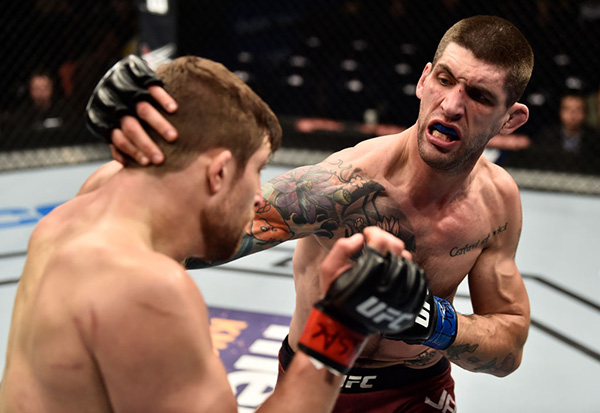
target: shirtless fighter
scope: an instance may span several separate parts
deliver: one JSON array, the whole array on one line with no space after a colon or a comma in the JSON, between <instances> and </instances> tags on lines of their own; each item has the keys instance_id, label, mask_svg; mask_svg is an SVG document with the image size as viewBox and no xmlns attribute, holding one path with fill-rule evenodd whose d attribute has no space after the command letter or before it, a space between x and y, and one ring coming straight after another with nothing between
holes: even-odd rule
<instances>
[{"instance_id":1,"label":"shirtless fighter","mask_svg":"<svg viewBox=\"0 0 600 413\"><path fill-rule=\"evenodd\" d=\"M427 275L432 293L413 327L401 333L371 336L346 380L334 410L341 412L402 411L431 412L454 411L454 385L448 361L470 371L506 376L519 367L531 320L527 293L514 259L523 221L518 187L506 171L481 156L489 140L498 134L509 135L528 120L529 108L518 102L531 76L534 53L520 31L505 19L489 16L476 16L459 21L443 35L432 62L425 65L415 93L421 101L417 123L402 133L375 138L334 154L319 164L295 169L266 183L256 217L249 225L237 257L253 253L292 239L298 239L293 262L297 306L280 357L282 370L291 372L289 362L298 351L298 342L318 293L319 266L336 240L362 231L366 226L378 226L400 238ZM114 115L109 123L95 125L120 150L144 163L161 161L161 153L154 148L134 116L121 117L119 129L108 131L120 122ZM172 139L176 130L146 102L139 102L135 112L166 138ZM451 303L458 286L468 276L473 315L456 314ZM152 93L164 108L175 103L156 88ZM201 265L198 259L187 261L191 268Z\"/></svg>"},{"instance_id":2,"label":"shirtless fighter","mask_svg":"<svg viewBox=\"0 0 600 413\"><path fill-rule=\"evenodd\" d=\"M211 346L208 311L202 295L180 262L187 256L197 256L210 261L230 258L237 249L245 226L260 202L260 171L280 142L281 132L278 121L267 105L233 74L218 63L186 56L158 69L167 91L180 102L179 110L168 118L181 134L174 144L159 143L166 155L165 163L144 169L131 162L100 185L87 184L87 192L56 208L39 223L30 239L27 259L15 300L0 396L0 412L234 412L238 409L225 370ZM368 337L383 330L393 335L412 325L425 300L428 282L405 250L402 241L377 228L369 228L361 234L338 241L322 266L320 299L300 341L301 346L283 383L257 411L270 412L330 412L344 376ZM135 60L129 59L118 66L120 71L140 73ZM394 317L377 317L370 314L373 300ZM353 268L350 258L360 252L365 242L370 247ZM104 92L110 94L105 83L101 83Z\"/></svg>"}]
</instances>

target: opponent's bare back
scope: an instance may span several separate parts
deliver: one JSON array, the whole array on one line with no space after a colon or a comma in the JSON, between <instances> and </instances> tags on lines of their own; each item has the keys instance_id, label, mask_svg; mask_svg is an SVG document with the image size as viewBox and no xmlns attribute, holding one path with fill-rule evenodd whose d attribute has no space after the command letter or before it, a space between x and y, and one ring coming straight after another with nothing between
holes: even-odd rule
<instances>
[{"instance_id":1,"label":"opponent's bare back","mask_svg":"<svg viewBox=\"0 0 600 413\"><path fill-rule=\"evenodd\" d=\"M180 383L186 383L191 374L199 381L202 394L192 394L184 388L177 394L184 406L199 408L199 401L207 412L215 404L235 412L237 403L227 385L226 372L211 348L207 311L198 288L177 262L152 250L150 243L135 230L135 222L125 217L112 218L110 205L97 202L99 198L93 193L76 198L69 203L59 207L39 223L30 239L27 262L17 292L8 346L6 371L0 390L3 394L0 411L34 412L39 411L111 411L115 405L126 407L129 400L136 407L141 406L140 401L146 399L148 410L168 410L169 406L155 404ZM157 352L171 352L177 350L166 364L156 367L156 362L164 359ZM144 382L144 387L136 387L135 382ZM183 358L187 363L176 363ZM153 382L153 389L146 387Z\"/></svg>"}]
</instances>

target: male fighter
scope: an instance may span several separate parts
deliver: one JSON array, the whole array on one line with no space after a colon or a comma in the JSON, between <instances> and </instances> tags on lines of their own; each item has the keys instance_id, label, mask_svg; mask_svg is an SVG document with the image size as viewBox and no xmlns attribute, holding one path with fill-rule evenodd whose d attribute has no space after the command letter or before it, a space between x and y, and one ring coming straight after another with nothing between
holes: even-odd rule
<instances>
[{"instance_id":1,"label":"male fighter","mask_svg":"<svg viewBox=\"0 0 600 413\"><path fill-rule=\"evenodd\" d=\"M168 118L181 134L174 144L159 143L167 157L163 165L145 168L130 163L96 188L56 208L39 223L29 241L28 255L15 300L4 373L0 390L0 412L235 412L238 408L223 366L211 347L208 310L199 289L180 263L188 255L209 260L228 259L236 250L244 228L260 201L260 171L280 142L281 128L270 108L236 76L215 62L186 56L158 69L168 92L179 101L179 110ZM393 335L413 323L427 295L427 280L418 266L398 256L410 257L401 241L376 227L337 243L323 262L321 294L285 380L258 411L330 412L343 376L370 335L383 329ZM139 74L139 61L130 59L120 64L119 71ZM349 258L360 252L366 241L367 251L353 268ZM99 93L112 94L103 81ZM121 77L120 89L133 86ZM371 310L384 307L383 317Z\"/></svg>"},{"instance_id":2,"label":"male fighter","mask_svg":"<svg viewBox=\"0 0 600 413\"><path fill-rule=\"evenodd\" d=\"M489 140L498 134L509 135L528 120L529 109L519 101L533 70L533 51L519 30L506 20L491 16L476 16L459 21L445 33L431 62L425 65L416 90L421 106L415 125L398 134L371 139L334 154L319 164L297 168L265 184L257 216L249 225L237 257L268 248L290 239L298 239L293 262L297 299L288 339L283 345L280 358L283 369L289 372L289 361L299 348L298 342L318 293L319 266L336 240L362 231L366 226L378 226L401 238L417 263L425 269L432 293L415 325L404 332L371 337L348 376L336 405L336 411L454 411L454 385L448 360L467 370L505 376L519 367L530 322L529 298L514 260L523 220L518 187L506 171L481 156ZM161 160L134 116L123 116L120 129L107 132L120 122L114 115L109 123L95 125L117 148L144 162ZM137 115L170 140L175 131L146 101L137 104ZM473 315L457 314L451 304L458 286L468 276ZM163 107L176 104L156 88L151 92ZM201 265L196 259L187 261L190 267Z\"/></svg>"}]
</instances>

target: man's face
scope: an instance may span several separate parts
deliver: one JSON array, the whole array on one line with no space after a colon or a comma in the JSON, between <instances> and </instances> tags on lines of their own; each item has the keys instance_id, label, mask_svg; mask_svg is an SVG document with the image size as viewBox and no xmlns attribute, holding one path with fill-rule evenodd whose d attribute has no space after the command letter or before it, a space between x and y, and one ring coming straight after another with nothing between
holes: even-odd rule
<instances>
[{"instance_id":1,"label":"man's face","mask_svg":"<svg viewBox=\"0 0 600 413\"><path fill-rule=\"evenodd\" d=\"M582 98L575 96L566 96L561 100L560 113L560 118L561 122L566 129L570 131L578 131L583 125L585 118L585 102Z\"/></svg>"},{"instance_id":2,"label":"man's face","mask_svg":"<svg viewBox=\"0 0 600 413\"><path fill-rule=\"evenodd\" d=\"M506 98L505 84L506 70L478 59L468 50L454 43L450 43L435 66L427 65L422 75L417 88L417 95L421 100L418 122L418 146L421 157L429 166L437 170L452 174L458 173L472 167L480 156L489 140L496 135L502 126L509 118L508 109L505 104Z\"/></svg>"},{"instance_id":3,"label":"man's face","mask_svg":"<svg viewBox=\"0 0 600 413\"><path fill-rule=\"evenodd\" d=\"M52 81L46 76L36 76L31 79L29 86L30 95L36 106L42 106L50 102L52 97L53 92L53 88Z\"/></svg>"},{"instance_id":4,"label":"man's face","mask_svg":"<svg viewBox=\"0 0 600 413\"><path fill-rule=\"evenodd\" d=\"M266 164L271 153L271 147L268 137L265 137L262 146L251 156L244 169L236 178L228 190L228 194L219 209L210 214L204 225L207 230L208 240L206 257L212 261L219 261L231 258L238 249L245 227L254 217L255 209L262 200L260 173Z\"/></svg>"}]
</instances>

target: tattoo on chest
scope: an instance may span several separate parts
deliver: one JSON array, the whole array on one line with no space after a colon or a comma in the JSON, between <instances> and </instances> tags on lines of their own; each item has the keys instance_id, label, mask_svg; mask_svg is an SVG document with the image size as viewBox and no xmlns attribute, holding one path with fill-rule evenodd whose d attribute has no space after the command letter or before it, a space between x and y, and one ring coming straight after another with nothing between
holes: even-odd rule
<instances>
[{"instance_id":1,"label":"tattoo on chest","mask_svg":"<svg viewBox=\"0 0 600 413\"><path fill-rule=\"evenodd\" d=\"M508 221L503 225L499 225L497 229L490 232L485 236L475 241L466 243L465 245L457 246L452 247L449 252L450 257L455 257L464 255L471 251L475 250L478 247L483 246L489 243L491 239L497 236L506 230L508 226Z\"/></svg>"},{"instance_id":2,"label":"tattoo on chest","mask_svg":"<svg viewBox=\"0 0 600 413\"><path fill-rule=\"evenodd\" d=\"M300 228L307 225L315 226L312 232L321 237L333 238L336 232L343 229L345 237L361 231L368 226L377 226L395 235L404 241L408 250L412 252L416 252L416 243L413 228L405 215L398 206L390 208L390 201L382 202L385 197L385 188L378 182L364 178L361 169L353 168L351 164L345 165L341 160L327 168L319 164L295 169L271 181L274 191L270 201L284 220L294 223L290 227L296 226Z\"/></svg>"}]
</instances>

